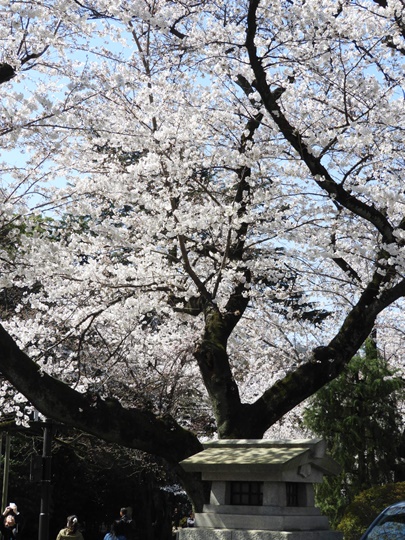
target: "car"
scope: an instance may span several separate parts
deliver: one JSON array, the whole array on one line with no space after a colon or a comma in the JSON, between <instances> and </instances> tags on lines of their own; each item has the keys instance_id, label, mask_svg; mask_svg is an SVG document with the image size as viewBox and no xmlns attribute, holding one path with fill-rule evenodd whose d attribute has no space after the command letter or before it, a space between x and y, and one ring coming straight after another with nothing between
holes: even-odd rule
<instances>
[{"instance_id":1,"label":"car","mask_svg":"<svg viewBox=\"0 0 405 540\"><path fill-rule=\"evenodd\" d=\"M381 513L372 523L363 535L360 540L405 540L405 501L401 501L390 506L385 509Z\"/></svg>"}]
</instances>

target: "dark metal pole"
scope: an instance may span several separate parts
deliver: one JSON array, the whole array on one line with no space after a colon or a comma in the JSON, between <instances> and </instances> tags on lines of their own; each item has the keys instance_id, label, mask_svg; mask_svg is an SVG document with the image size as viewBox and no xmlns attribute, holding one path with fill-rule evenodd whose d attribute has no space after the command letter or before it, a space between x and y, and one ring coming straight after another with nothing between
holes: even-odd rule
<instances>
[{"instance_id":1,"label":"dark metal pole","mask_svg":"<svg viewBox=\"0 0 405 540\"><path fill-rule=\"evenodd\" d=\"M5 439L6 437L5 444L4 466L3 473L3 479L2 496L1 511L3 511L7 505L8 493L9 470L10 460L10 434L6 432Z\"/></svg>"},{"instance_id":2,"label":"dark metal pole","mask_svg":"<svg viewBox=\"0 0 405 540\"><path fill-rule=\"evenodd\" d=\"M3 466L3 433L1 433L0 436L0 474L1 474L4 467ZM1 504L0 511L3 511L3 500L1 500Z\"/></svg>"},{"instance_id":3,"label":"dark metal pole","mask_svg":"<svg viewBox=\"0 0 405 540\"><path fill-rule=\"evenodd\" d=\"M39 523L38 540L48 540L49 536L49 516L51 487L51 454L52 432L52 425L50 420L46 418L44 426L43 446L42 463L41 497L41 501Z\"/></svg>"}]
</instances>

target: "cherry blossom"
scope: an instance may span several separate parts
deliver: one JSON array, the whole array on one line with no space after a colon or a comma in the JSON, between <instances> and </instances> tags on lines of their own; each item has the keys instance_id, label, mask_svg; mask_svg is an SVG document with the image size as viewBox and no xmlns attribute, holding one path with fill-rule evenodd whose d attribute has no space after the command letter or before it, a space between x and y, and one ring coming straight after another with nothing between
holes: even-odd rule
<instances>
[{"instance_id":1,"label":"cherry blossom","mask_svg":"<svg viewBox=\"0 0 405 540\"><path fill-rule=\"evenodd\" d=\"M198 448L190 443L173 450L129 433L126 437L102 432L92 414L107 414L100 404L114 400L120 411L145 410L159 418L170 414L169 430L182 425L205 437L204 425L215 425L215 436L253 438L294 430L294 425L276 423L340 372L375 328L379 346L393 364L402 367L405 221L403 180L404 80L404 26L401 2L311 0L290 2L261 0L218 2L205 1L65 2L1 3L1 31L6 44L3 60L16 74L2 85L1 143L6 151L3 158L1 286L20 291L13 310L3 320L0 369L12 385L44 414L103 437L177 460ZM42 397L21 375L25 362L32 362L53 398ZM76 393L60 394L60 411L48 374ZM85 396L92 410L79 403L70 410L68 395ZM8 400L13 411L25 405Z\"/></svg>"}]
</instances>

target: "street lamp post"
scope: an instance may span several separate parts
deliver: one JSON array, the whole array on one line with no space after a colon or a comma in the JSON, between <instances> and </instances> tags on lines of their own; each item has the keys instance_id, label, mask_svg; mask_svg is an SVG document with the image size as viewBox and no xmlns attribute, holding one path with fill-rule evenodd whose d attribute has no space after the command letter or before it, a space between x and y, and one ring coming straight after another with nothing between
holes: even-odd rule
<instances>
[{"instance_id":1,"label":"street lamp post","mask_svg":"<svg viewBox=\"0 0 405 540\"><path fill-rule=\"evenodd\" d=\"M50 506L51 484L51 454L52 432L52 425L51 420L45 419L43 431L44 431L43 440L42 467L41 492L41 501L39 523L38 540L48 540L49 536L49 524Z\"/></svg>"},{"instance_id":2,"label":"street lamp post","mask_svg":"<svg viewBox=\"0 0 405 540\"><path fill-rule=\"evenodd\" d=\"M10 456L10 434L6 431L5 440L5 449L4 460L3 475L2 496L1 507L1 511L3 511L7 505L8 493L9 468Z\"/></svg>"}]
</instances>

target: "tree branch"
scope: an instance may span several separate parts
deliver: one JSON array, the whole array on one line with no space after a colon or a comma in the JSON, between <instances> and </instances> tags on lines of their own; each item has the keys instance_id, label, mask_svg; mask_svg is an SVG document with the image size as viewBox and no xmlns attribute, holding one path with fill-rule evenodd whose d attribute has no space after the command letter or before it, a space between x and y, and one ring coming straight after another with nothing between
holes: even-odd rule
<instances>
[{"instance_id":1,"label":"tree branch","mask_svg":"<svg viewBox=\"0 0 405 540\"><path fill-rule=\"evenodd\" d=\"M256 13L261 0L250 0L247 20L246 47L248 52L250 63L256 78L255 86L263 101L264 106L286 140L295 150L308 168L319 187L326 191L331 198L353 213L373 224L380 233L384 242L389 243L395 242L393 229L388 220L373 204L367 204L355 197L341 185L334 181L318 157L314 156L298 130L291 125L278 104L279 92L271 91L266 79L266 72L258 55L255 40L257 28Z\"/></svg>"},{"instance_id":2,"label":"tree branch","mask_svg":"<svg viewBox=\"0 0 405 540\"><path fill-rule=\"evenodd\" d=\"M152 413L135 409L124 409L117 400L103 400L98 396L79 393L61 381L41 371L38 365L19 349L14 341L0 324L0 371L16 389L20 392L43 414L66 425L74 427L107 441L112 442L160 456L171 463L176 463L201 450L201 446L197 438L177 424L172 417L157 418Z\"/></svg>"},{"instance_id":3,"label":"tree branch","mask_svg":"<svg viewBox=\"0 0 405 540\"><path fill-rule=\"evenodd\" d=\"M364 291L359 300L347 316L336 336L332 339L328 345L316 348L313 352L312 357L309 361L288 374L269 389L253 404L249 408L252 430L251 437L262 437L266 430L285 414L339 375L367 338L372 333L377 315L396 300L405 296L405 280L381 293L379 285L383 280L377 271L374 278Z\"/></svg>"}]
</instances>

